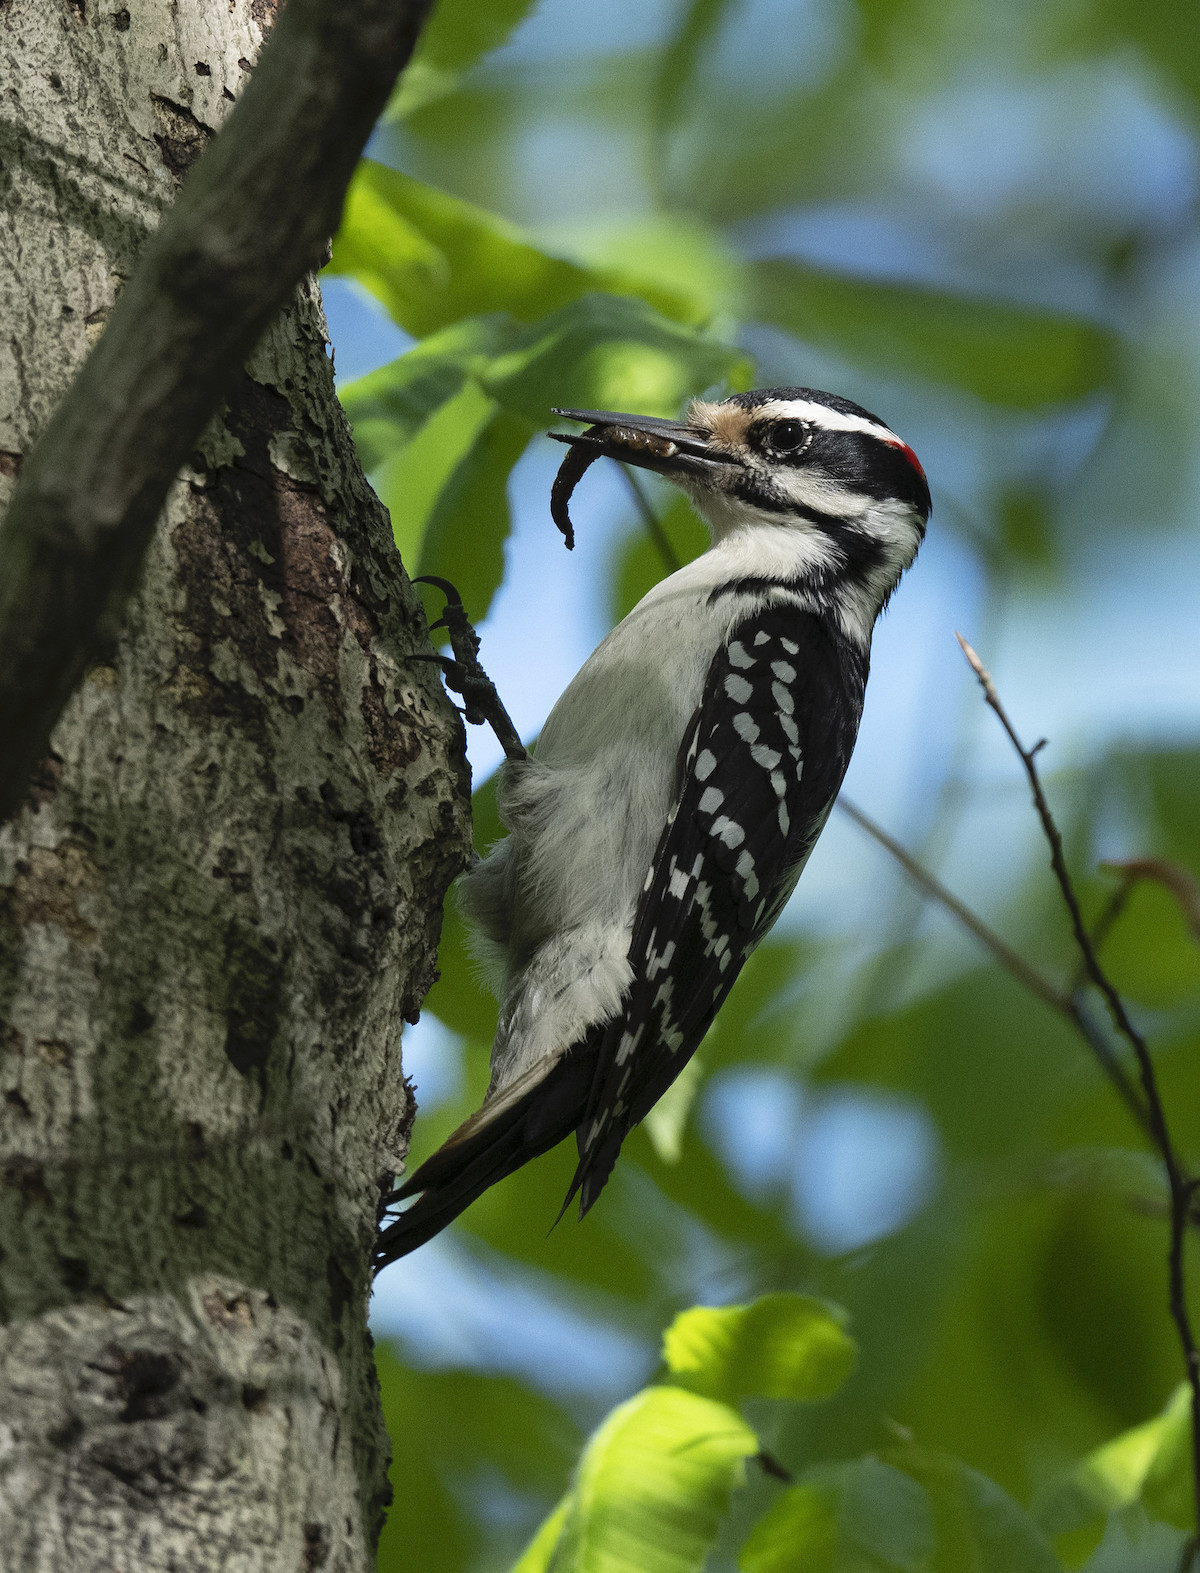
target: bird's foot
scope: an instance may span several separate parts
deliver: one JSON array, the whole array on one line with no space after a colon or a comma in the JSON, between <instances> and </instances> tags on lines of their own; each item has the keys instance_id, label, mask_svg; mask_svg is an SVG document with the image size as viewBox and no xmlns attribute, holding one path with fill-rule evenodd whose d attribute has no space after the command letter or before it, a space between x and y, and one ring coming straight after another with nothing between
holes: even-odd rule
<instances>
[{"instance_id":1,"label":"bird's foot","mask_svg":"<svg viewBox=\"0 0 1200 1573\"><path fill-rule=\"evenodd\" d=\"M446 686L463 698L461 712L468 723L475 725L489 724L509 760L526 759L526 751L493 683L479 661L480 640L468 618L459 593L450 581L435 575L417 577L413 582L431 584L445 595L446 603L441 617L429 626L432 630L443 626L448 631L453 657L419 654L414 659L434 662L440 666Z\"/></svg>"}]
</instances>

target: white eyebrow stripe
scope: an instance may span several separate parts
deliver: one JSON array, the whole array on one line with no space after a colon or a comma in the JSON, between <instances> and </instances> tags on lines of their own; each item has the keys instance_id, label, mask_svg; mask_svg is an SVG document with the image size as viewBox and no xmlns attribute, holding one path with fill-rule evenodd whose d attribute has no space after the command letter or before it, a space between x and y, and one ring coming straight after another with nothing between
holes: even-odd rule
<instances>
[{"instance_id":1,"label":"white eyebrow stripe","mask_svg":"<svg viewBox=\"0 0 1200 1573\"><path fill-rule=\"evenodd\" d=\"M794 419L808 422L824 430L857 432L874 436L891 444L906 446L896 434L881 424L857 415L841 412L814 401L802 400L772 400L754 408L751 413L754 418L765 417L772 419Z\"/></svg>"}]
</instances>

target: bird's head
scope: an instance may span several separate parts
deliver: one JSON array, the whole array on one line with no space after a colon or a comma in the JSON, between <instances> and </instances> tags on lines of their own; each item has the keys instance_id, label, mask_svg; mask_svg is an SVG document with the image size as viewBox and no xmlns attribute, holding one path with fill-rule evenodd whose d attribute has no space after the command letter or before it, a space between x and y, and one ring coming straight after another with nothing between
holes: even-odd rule
<instances>
[{"instance_id":1,"label":"bird's head","mask_svg":"<svg viewBox=\"0 0 1200 1573\"><path fill-rule=\"evenodd\" d=\"M680 421L598 411L563 409L554 413L589 425L587 433L561 439L601 454L660 473L685 490L709 525L715 543L767 527L777 542L781 528L793 537L798 561L810 565L813 576L834 588L860 591L876 611L886 602L922 541L931 505L926 475L911 448L876 416L845 398L809 388L786 387L751 391L719 401L694 401Z\"/></svg>"}]
</instances>

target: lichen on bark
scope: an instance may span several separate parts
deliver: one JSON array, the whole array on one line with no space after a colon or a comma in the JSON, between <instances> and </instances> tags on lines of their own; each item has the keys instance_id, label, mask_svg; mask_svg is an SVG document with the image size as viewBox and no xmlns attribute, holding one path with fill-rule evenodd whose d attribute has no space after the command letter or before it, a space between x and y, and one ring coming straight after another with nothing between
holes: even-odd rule
<instances>
[{"instance_id":1,"label":"lichen on bark","mask_svg":"<svg viewBox=\"0 0 1200 1573\"><path fill-rule=\"evenodd\" d=\"M400 1035L432 979L443 892L466 856L469 808L461 728L427 665L409 660L425 629L381 507L361 475L333 389L317 286L310 281L263 341L170 496L125 620L63 714L24 808L0 834L0 1502L7 1569L362 1569L370 1563L385 1497L387 1460L365 1318L377 1200L403 1156L413 1107L401 1069ZM0 305L0 506L187 167L221 122L272 18L265 0L10 0L0 35Z\"/></svg>"}]
</instances>

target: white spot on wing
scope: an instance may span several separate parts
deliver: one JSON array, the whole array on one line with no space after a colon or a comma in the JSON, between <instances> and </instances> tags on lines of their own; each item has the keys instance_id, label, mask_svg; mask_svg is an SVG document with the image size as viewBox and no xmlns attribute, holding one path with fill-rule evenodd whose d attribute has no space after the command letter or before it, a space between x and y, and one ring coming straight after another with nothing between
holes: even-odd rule
<instances>
[{"instance_id":1,"label":"white spot on wing","mask_svg":"<svg viewBox=\"0 0 1200 1573\"><path fill-rule=\"evenodd\" d=\"M745 833L741 826L737 824L726 816L722 815L713 822L710 833L722 841L725 845L731 849L740 845L745 839Z\"/></svg>"},{"instance_id":2,"label":"white spot on wing","mask_svg":"<svg viewBox=\"0 0 1200 1573\"><path fill-rule=\"evenodd\" d=\"M731 665L743 669L749 668L754 665L754 659L737 640L729 644L728 653Z\"/></svg>"},{"instance_id":3,"label":"white spot on wing","mask_svg":"<svg viewBox=\"0 0 1200 1573\"><path fill-rule=\"evenodd\" d=\"M742 740L752 744L756 742L759 736L759 728L747 712L737 712L733 718L733 726L735 731Z\"/></svg>"},{"instance_id":4,"label":"white spot on wing","mask_svg":"<svg viewBox=\"0 0 1200 1573\"><path fill-rule=\"evenodd\" d=\"M718 787L712 786L706 789L700 799L698 807L700 812L707 814L715 813L724 801L724 794Z\"/></svg>"},{"instance_id":5,"label":"white spot on wing","mask_svg":"<svg viewBox=\"0 0 1200 1573\"><path fill-rule=\"evenodd\" d=\"M751 684L744 677L731 673L726 676L724 685L727 696L736 703L744 703L750 699L753 691Z\"/></svg>"},{"instance_id":6,"label":"white spot on wing","mask_svg":"<svg viewBox=\"0 0 1200 1573\"><path fill-rule=\"evenodd\" d=\"M697 757L694 771L696 778L702 782L706 780L716 766L716 758L710 750L706 749Z\"/></svg>"}]
</instances>

